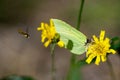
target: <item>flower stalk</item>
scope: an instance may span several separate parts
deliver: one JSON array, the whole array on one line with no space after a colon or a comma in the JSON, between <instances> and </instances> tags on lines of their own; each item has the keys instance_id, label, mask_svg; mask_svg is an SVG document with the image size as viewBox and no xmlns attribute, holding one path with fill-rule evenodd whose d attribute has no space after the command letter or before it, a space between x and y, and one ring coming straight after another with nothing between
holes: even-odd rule
<instances>
[{"instance_id":1,"label":"flower stalk","mask_svg":"<svg viewBox=\"0 0 120 80\"><path fill-rule=\"evenodd\" d=\"M79 12L77 25L76 29L79 30L80 28L80 26L82 14L84 4L84 0L81 0L81 3ZM76 60L76 55L74 54L72 54L71 61L71 66L75 64Z\"/></svg>"},{"instance_id":2,"label":"flower stalk","mask_svg":"<svg viewBox=\"0 0 120 80\"><path fill-rule=\"evenodd\" d=\"M41 24L37 29L38 31L42 31L41 38L41 42L44 43L44 46L47 47L50 45L51 55L51 66L52 80L56 80L55 77L56 77L55 74L55 55L54 50L56 45L58 45L60 47L64 47L64 43L61 39L60 41L60 35L56 32L55 27L53 23L52 19L50 19L50 24L49 24L42 22Z\"/></svg>"},{"instance_id":3,"label":"flower stalk","mask_svg":"<svg viewBox=\"0 0 120 80\"><path fill-rule=\"evenodd\" d=\"M76 29L79 30L80 28L80 26L82 14L84 4L84 0L81 0L81 3L79 12L77 25ZM72 54L71 61L71 65L73 65L76 61L76 55L74 54Z\"/></svg>"},{"instance_id":4,"label":"flower stalk","mask_svg":"<svg viewBox=\"0 0 120 80\"><path fill-rule=\"evenodd\" d=\"M54 51L55 47L56 44L54 42L53 45L52 43L50 47L51 51L51 69L52 79L50 80L56 80L55 75L56 77L55 73L56 75L55 70L55 55Z\"/></svg>"},{"instance_id":5,"label":"flower stalk","mask_svg":"<svg viewBox=\"0 0 120 80\"><path fill-rule=\"evenodd\" d=\"M79 30L80 28L81 20L83 9L84 4L85 0L81 0L81 3L79 12L77 25L76 29Z\"/></svg>"}]
</instances>

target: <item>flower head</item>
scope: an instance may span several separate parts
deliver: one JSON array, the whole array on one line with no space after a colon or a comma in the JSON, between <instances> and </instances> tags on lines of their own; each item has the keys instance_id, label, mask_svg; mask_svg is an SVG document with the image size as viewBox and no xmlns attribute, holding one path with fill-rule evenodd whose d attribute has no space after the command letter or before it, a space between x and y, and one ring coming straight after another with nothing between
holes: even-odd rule
<instances>
[{"instance_id":1,"label":"flower head","mask_svg":"<svg viewBox=\"0 0 120 80\"><path fill-rule=\"evenodd\" d=\"M59 34L56 32L52 19L50 19L50 25L48 25L47 23L43 23L42 21L41 26L37 28L38 31L41 30L43 32L41 33L41 42L44 43L44 45L45 47L48 47L49 44L51 43L54 43L54 42L57 43L60 47L63 47L64 46L64 42L60 40L60 37ZM45 42L45 43L44 42Z\"/></svg>"},{"instance_id":2,"label":"flower head","mask_svg":"<svg viewBox=\"0 0 120 80\"><path fill-rule=\"evenodd\" d=\"M93 40L88 47L86 54L87 58L88 57L86 61L88 63L89 63L95 58L96 58L95 63L97 65L99 65L100 61L105 62L106 60L107 53L110 53L115 54L116 52L114 49L110 49L110 39L108 38L104 38L105 34L105 32L103 29L100 34L99 38L97 38L94 34L93 36Z\"/></svg>"}]
</instances>

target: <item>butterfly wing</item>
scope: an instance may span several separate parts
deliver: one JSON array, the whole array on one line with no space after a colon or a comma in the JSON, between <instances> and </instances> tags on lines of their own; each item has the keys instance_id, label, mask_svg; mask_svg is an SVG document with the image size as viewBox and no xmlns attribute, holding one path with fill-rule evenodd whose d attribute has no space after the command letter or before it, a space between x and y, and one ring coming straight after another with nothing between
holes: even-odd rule
<instances>
[{"instance_id":1,"label":"butterfly wing","mask_svg":"<svg viewBox=\"0 0 120 80\"><path fill-rule=\"evenodd\" d=\"M85 35L71 26L63 21L56 19L52 19L55 26L56 30L60 35L62 42L63 40L65 44L65 48L67 48L67 50L70 42L73 46L71 46L73 47L69 49L71 52L75 54L82 54L86 51L86 47L85 44L87 41L87 39Z\"/></svg>"}]
</instances>

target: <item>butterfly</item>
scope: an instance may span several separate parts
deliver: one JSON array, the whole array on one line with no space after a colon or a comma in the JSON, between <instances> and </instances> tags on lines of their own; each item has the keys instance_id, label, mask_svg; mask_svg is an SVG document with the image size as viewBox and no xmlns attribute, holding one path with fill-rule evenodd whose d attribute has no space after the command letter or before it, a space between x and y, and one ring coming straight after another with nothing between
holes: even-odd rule
<instances>
[{"instance_id":1,"label":"butterfly","mask_svg":"<svg viewBox=\"0 0 120 80\"><path fill-rule=\"evenodd\" d=\"M28 32L28 26L24 32L22 29L17 30L19 31L17 32L22 35L26 38L30 38L30 36Z\"/></svg>"},{"instance_id":2,"label":"butterfly","mask_svg":"<svg viewBox=\"0 0 120 80\"><path fill-rule=\"evenodd\" d=\"M70 52L75 54L79 54L79 55L84 53L86 50L87 46L86 45L87 41L87 37L81 32L74 28L72 26L61 20L56 19L52 19L54 25L57 32L60 36L60 38L64 43L65 45L65 49L66 47L69 51L70 49Z\"/></svg>"}]
</instances>

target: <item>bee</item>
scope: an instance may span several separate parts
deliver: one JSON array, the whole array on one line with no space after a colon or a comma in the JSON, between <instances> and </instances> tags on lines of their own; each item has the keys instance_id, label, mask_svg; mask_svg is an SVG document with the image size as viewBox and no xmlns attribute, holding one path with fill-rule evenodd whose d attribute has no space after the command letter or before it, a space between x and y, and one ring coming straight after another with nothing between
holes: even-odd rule
<instances>
[{"instance_id":1,"label":"bee","mask_svg":"<svg viewBox=\"0 0 120 80\"><path fill-rule=\"evenodd\" d=\"M30 38L30 36L28 32L28 26L24 32L22 29L19 29L18 32L19 34L24 36L26 38Z\"/></svg>"}]
</instances>

